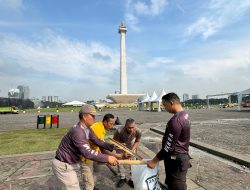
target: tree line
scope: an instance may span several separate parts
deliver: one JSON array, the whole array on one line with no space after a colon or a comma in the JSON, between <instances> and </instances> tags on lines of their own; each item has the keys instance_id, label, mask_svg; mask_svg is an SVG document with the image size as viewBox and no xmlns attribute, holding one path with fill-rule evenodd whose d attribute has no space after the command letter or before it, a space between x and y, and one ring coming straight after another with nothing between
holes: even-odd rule
<instances>
[{"instance_id":1,"label":"tree line","mask_svg":"<svg viewBox=\"0 0 250 190\"><path fill-rule=\"evenodd\" d=\"M30 109L34 108L34 102L33 102L29 99L22 99L10 98L6 98L0 97L0 107L7 107L14 106L19 108L20 109Z\"/></svg>"}]
</instances>

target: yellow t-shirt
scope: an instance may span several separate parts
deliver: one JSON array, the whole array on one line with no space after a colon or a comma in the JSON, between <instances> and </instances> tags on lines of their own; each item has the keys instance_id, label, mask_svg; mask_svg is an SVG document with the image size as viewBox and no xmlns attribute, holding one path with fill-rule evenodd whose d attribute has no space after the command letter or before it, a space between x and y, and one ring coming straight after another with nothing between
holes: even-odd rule
<instances>
[{"instance_id":1,"label":"yellow t-shirt","mask_svg":"<svg viewBox=\"0 0 250 190\"><path fill-rule=\"evenodd\" d=\"M106 131L104 127L103 122L97 122L95 123L90 127L93 131L94 133L99 139L104 140L106 133ZM98 152L100 151L100 148L98 146L91 142L89 142L90 148ZM86 158L82 157L84 158L82 160L86 163L90 163L93 161Z\"/></svg>"},{"instance_id":2,"label":"yellow t-shirt","mask_svg":"<svg viewBox=\"0 0 250 190\"><path fill-rule=\"evenodd\" d=\"M91 127L91 129L92 129L94 133L99 139L104 140L106 133L106 131L104 127L103 122L98 122L94 123ZM90 147L94 150L99 152L100 150L100 148L94 144L90 142Z\"/></svg>"}]
</instances>

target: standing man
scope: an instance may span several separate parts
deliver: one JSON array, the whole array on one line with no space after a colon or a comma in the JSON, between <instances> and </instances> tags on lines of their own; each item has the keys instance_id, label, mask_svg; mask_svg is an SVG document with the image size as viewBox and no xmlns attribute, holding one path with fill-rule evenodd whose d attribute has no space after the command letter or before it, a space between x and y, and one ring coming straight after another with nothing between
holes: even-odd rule
<instances>
[{"instance_id":1,"label":"standing man","mask_svg":"<svg viewBox=\"0 0 250 190\"><path fill-rule=\"evenodd\" d=\"M114 135L113 139L121 143L125 144L125 146L135 152L140 142L141 136L141 132L136 126L135 120L131 118L130 118L126 120L125 126L122 126L117 129ZM117 187L122 187L125 183L126 181L125 170L123 166L124 165L118 165L118 174L120 178L120 179L117 184ZM130 186L133 186L133 183L130 179L129 182L128 182Z\"/></svg>"},{"instance_id":2,"label":"standing man","mask_svg":"<svg viewBox=\"0 0 250 190\"><path fill-rule=\"evenodd\" d=\"M79 113L79 117L80 121L72 128L69 131L63 138L56 152L56 156L52 163L52 168L55 176L61 184L62 189L71 190L80 190L79 181L77 177L76 171L74 169L73 165L80 162L82 156L89 159L100 162L107 163L112 165L116 165L119 163L115 157L107 155L97 152L89 147L88 140L96 144L100 147L107 150L111 151L114 149L114 145L105 142L96 137L93 132L89 127L94 123L96 112L95 108L91 105L86 104L81 107Z\"/></svg>"},{"instance_id":3,"label":"standing man","mask_svg":"<svg viewBox=\"0 0 250 190\"><path fill-rule=\"evenodd\" d=\"M96 189L98 188L94 188L94 183L93 170L98 170L100 164L84 157L83 158L82 160L83 162L81 166L82 168L82 175L84 183L85 189L83 190L91 190ZM103 121L101 122L97 122L92 125L91 128L93 132L99 139L104 140L105 138L106 132L110 130L113 126L115 122L115 120L114 115L110 114L106 114L105 116L104 114ZM102 152L109 155L113 156L117 158L122 158L122 155L120 154L116 154L100 149L99 146L96 145L91 142L89 142L90 146L90 148L96 151L97 152Z\"/></svg>"},{"instance_id":4,"label":"standing man","mask_svg":"<svg viewBox=\"0 0 250 190\"><path fill-rule=\"evenodd\" d=\"M189 116L183 109L180 103L179 97L174 93L168 93L162 97L162 103L165 108L167 112L174 114L174 115L168 122L166 128L165 133L162 140L162 148L155 157L151 160L147 164L149 168L153 168L157 165L159 161L164 160L165 169L166 177L165 182L170 190L187 190L186 179L187 170L191 167L190 161L190 157L188 153L189 149L190 134L190 130L191 124Z\"/></svg>"}]
</instances>

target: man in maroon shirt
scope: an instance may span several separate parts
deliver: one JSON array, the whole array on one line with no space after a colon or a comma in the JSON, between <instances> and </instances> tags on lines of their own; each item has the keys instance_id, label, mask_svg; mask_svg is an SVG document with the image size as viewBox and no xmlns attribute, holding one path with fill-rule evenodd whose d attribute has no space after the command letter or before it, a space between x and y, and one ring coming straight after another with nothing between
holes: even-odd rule
<instances>
[{"instance_id":1,"label":"man in maroon shirt","mask_svg":"<svg viewBox=\"0 0 250 190\"><path fill-rule=\"evenodd\" d=\"M105 142L99 139L93 132L90 127L94 122L94 120L96 113L94 106L86 104L82 106L79 112L79 117L80 121L73 127L69 131L63 138L56 152L55 160L53 160L52 167L55 176L61 184L62 189L80 190L79 182L77 176L76 172L74 169L73 165L80 162L82 156L91 160L99 162L108 163L111 165L116 165L119 163L115 157L101 153L91 149L89 146L88 141L92 142L98 146L104 149L111 151L114 149L114 145Z\"/></svg>"},{"instance_id":2,"label":"man in maroon shirt","mask_svg":"<svg viewBox=\"0 0 250 190\"><path fill-rule=\"evenodd\" d=\"M187 190L186 179L187 170L191 167L190 161L190 157L188 153L189 150L190 132L191 123L188 114L183 109L180 103L179 97L174 93L168 93L162 97L162 103L165 108L167 112L174 114L174 115L168 122L166 128L165 133L162 140L162 148L152 160L148 161L148 167L153 168L157 165L159 161L164 160L165 170L166 175L165 184L168 186L169 190Z\"/></svg>"}]
</instances>

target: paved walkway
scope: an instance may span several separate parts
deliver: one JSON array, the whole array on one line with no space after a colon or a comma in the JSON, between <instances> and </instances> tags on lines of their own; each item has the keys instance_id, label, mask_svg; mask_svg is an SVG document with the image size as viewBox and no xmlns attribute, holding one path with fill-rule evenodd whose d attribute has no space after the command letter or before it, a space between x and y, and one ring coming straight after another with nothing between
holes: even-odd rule
<instances>
[{"instance_id":1,"label":"paved walkway","mask_svg":"<svg viewBox=\"0 0 250 190\"><path fill-rule=\"evenodd\" d=\"M0 190L47 190L45 189L54 190L58 190L60 189L56 180L53 174L51 166L51 161L54 157L55 153L53 152L40 152L42 153L25 154L10 156L0 156ZM104 166L102 172L95 175L97 176L96 185L102 190L114 190L119 188L115 186L118 180L116 176L108 167ZM152 158L155 154L144 146L140 146L139 154L145 158ZM192 180L188 179L188 190L202 190L203 188L193 182ZM164 175L164 168L161 164L160 175L160 180L163 181ZM128 185L124 185L122 189L121 187L119 190L127 190L131 189ZM116 167L113 167L113 171L116 172Z\"/></svg>"},{"instance_id":2,"label":"paved walkway","mask_svg":"<svg viewBox=\"0 0 250 190\"><path fill-rule=\"evenodd\" d=\"M245 166L249 168L250 166L250 157L227 150L210 145L196 140L191 139L190 142L190 146L192 146L198 148L198 149L203 150L212 154L229 160L237 162L237 163ZM150 130L159 134L164 135L164 130L157 128L151 128Z\"/></svg>"}]
</instances>

